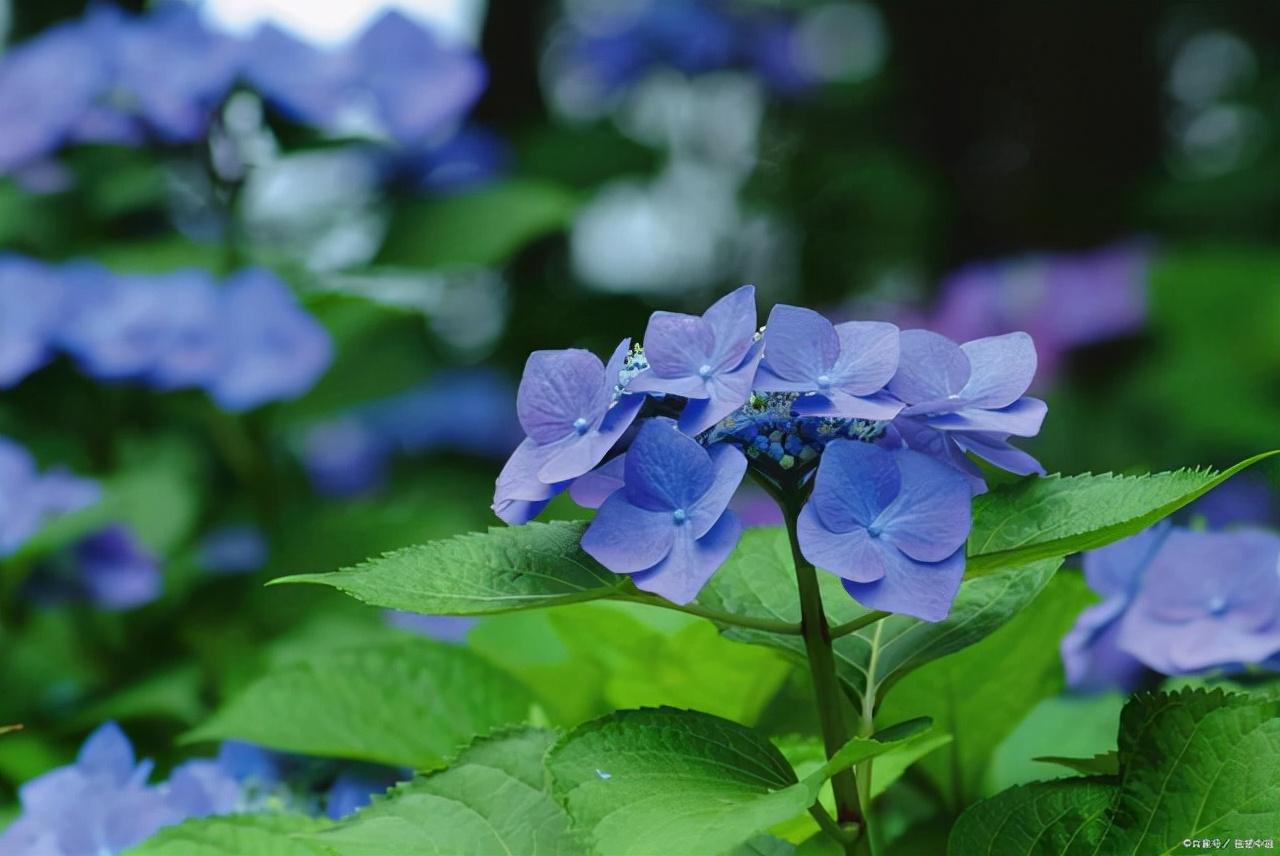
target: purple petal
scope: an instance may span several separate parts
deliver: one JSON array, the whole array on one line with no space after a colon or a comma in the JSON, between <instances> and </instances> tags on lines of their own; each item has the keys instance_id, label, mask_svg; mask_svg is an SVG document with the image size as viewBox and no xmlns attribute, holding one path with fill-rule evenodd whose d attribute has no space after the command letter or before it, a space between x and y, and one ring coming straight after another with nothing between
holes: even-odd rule
<instances>
[{"instance_id":1,"label":"purple petal","mask_svg":"<svg viewBox=\"0 0 1280 856\"><path fill-rule=\"evenodd\" d=\"M560 449L560 445L541 446L527 437L515 450L497 478L494 501L491 507L498 517L511 524L520 524L532 519L563 486L547 484L538 479L537 474L548 458Z\"/></svg>"},{"instance_id":2,"label":"purple petal","mask_svg":"<svg viewBox=\"0 0 1280 856\"><path fill-rule=\"evenodd\" d=\"M1086 552L1083 558L1083 570L1087 582L1094 591L1107 598L1120 597L1126 602L1135 594L1148 567L1172 530L1171 525L1166 522L1148 528L1137 534L1097 549Z\"/></svg>"},{"instance_id":3,"label":"purple petal","mask_svg":"<svg viewBox=\"0 0 1280 856\"><path fill-rule=\"evenodd\" d=\"M715 525L728 507L745 474L747 465L746 457L735 447L719 444L709 450L714 475L712 483L704 495L688 508L688 524L692 529L695 538L701 538Z\"/></svg>"},{"instance_id":4,"label":"purple petal","mask_svg":"<svg viewBox=\"0 0 1280 856\"><path fill-rule=\"evenodd\" d=\"M974 496L987 492L987 485L980 469L968 459L950 434L933 429L922 420L908 417L898 417L892 424L893 432L899 436L906 447L923 453L946 464L966 476Z\"/></svg>"},{"instance_id":5,"label":"purple petal","mask_svg":"<svg viewBox=\"0 0 1280 856\"><path fill-rule=\"evenodd\" d=\"M691 528L687 526L680 527L667 557L657 564L632 578L639 589L657 594L676 604L690 603L706 583L732 552L741 535L742 526L733 512L727 512L704 536L695 540Z\"/></svg>"},{"instance_id":6,"label":"purple petal","mask_svg":"<svg viewBox=\"0 0 1280 856\"><path fill-rule=\"evenodd\" d=\"M1036 459L1027 453L1009 444L1007 436L977 432L957 432L951 438L961 450L972 453L1001 469L1018 475L1045 474L1045 469Z\"/></svg>"},{"instance_id":7,"label":"purple petal","mask_svg":"<svg viewBox=\"0 0 1280 856\"><path fill-rule=\"evenodd\" d=\"M610 495L623 486L624 482L625 453L609 460L590 472L576 479L570 487L570 496L576 504L585 508L598 509Z\"/></svg>"},{"instance_id":8,"label":"purple petal","mask_svg":"<svg viewBox=\"0 0 1280 856\"><path fill-rule=\"evenodd\" d=\"M901 474L901 487L897 497L879 516L875 522L886 540L911 558L923 562L937 562L945 559L963 546L968 537L971 524L970 511L971 493L967 480L953 469L918 452L904 450L894 454Z\"/></svg>"},{"instance_id":9,"label":"purple petal","mask_svg":"<svg viewBox=\"0 0 1280 856\"><path fill-rule=\"evenodd\" d=\"M744 406L750 398L756 376L757 368L763 352L763 342L756 342L748 351L741 364L730 371L712 375L707 385L709 398L691 400L680 414L679 425L680 429L691 436L695 436L709 429L727 416Z\"/></svg>"},{"instance_id":10,"label":"purple petal","mask_svg":"<svg viewBox=\"0 0 1280 856\"><path fill-rule=\"evenodd\" d=\"M714 360L713 366L722 369L730 369L741 364L753 345L757 322L755 299L755 289L753 285L744 285L716 301L704 313L703 318L714 334L716 345L712 356Z\"/></svg>"},{"instance_id":11,"label":"purple petal","mask_svg":"<svg viewBox=\"0 0 1280 856\"><path fill-rule=\"evenodd\" d=\"M593 353L581 349L535 351L528 357L517 395L517 410L520 423L530 438L541 444L550 444L574 433L583 433L598 426L609 403L608 393L604 389L605 367Z\"/></svg>"},{"instance_id":12,"label":"purple petal","mask_svg":"<svg viewBox=\"0 0 1280 856\"><path fill-rule=\"evenodd\" d=\"M707 451L696 441L679 431L674 422L666 419L654 419L643 424L626 454L624 491L629 502L648 510L670 513L678 509L688 509L702 498L712 486L717 475Z\"/></svg>"},{"instance_id":13,"label":"purple petal","mask_svg":"<svg viewBox=\"0 0 1280 856\"><path fill-rule=\"evenodd\" d=\"M676 378L699 377L701 368L705 366L707 375L714 367L712 362L716 345L715 334L711 326L701 317L685 314L659 311L652 314L644 336L645 355L650 367L650 374L660 378Z\"/></svg>"},{"instance_id":14,"label":"purple petal","mask_svg":"<svg viewBox=\"0 0 1280 856\"><path fill-rule=\"evenodd\" d=\"M106 778L117 784L122 784L128 781L134 772L135 758L131 743L117 723L110 721L98 727L83 743L77 756L76 767L86 775Z\"/></svg>"},{"instance_id":15,"label":"purple petal","mask_svg":"<svg viewBox=\"0 0 1280 856\"><path fill-rule=\"evenodd\" d=\"M839 391L833 391L825 395L804 395L795 401L793 408L797 413L816 416L833 416L880 421L889 421L898 416L903 410L902 403L886 393L880 392L866 396L852 396Z\"/></svg>"},{"instance_id":16,"label":"purple petal","mask_svg":"<svg viewBox=\"0 0 1280 856\"><path fill-rule=\"evenodd\" d=\"M657 511L641 509L629 502L623 490L611 495L600 508L582 538L581 545L584 550L612 572L622 574L633 574L654 566L670 553L678 529L687 530L687 526L678 528L671 511Z\"/></svg>"},{"instance_id":17,"label":"purple petal","mask_svg":"<svg viewBox=\"0 0 1280 856\"><path fill-rule=\"evenodd\" d=\"M872 582L884 576L886 569L882 551L875 546L873 540L864 528L854 528L841 533L833 532L826 527L818 515L812 501L802 509L797 521L797 535L802 554L815 566L845 579L862 582Z\"/></svg>"},{"instance_id":18,"label":"purple petal","mask_svg":"<svg viewBox=\"0 0 1280 856\"><path fill-rule=\"evenodd\" d=\"M183 818L197 818L232 813L241 804L241 785L214 760L198 759L181 764L172 771L166 790L168 804Z\"/></svg>"},{"instance_id":19,"label":"purple petal","mask_svg":"<svg viewBox=\"0 0 1280 856\"><path fill-rule=\"evenodd\" d=\"M1024 397L1008 407L996 410L987 410L976 408L968 408L928 418L928 424L938 430L992 433L1025 437L1035 436L1039 431L1047 412L1047 405L1039 399Z\"/></svg>"},{"instance_id":20,"label":"purple petal","mask_svg":"<svg viewBox=\"0 0 1280 856\"><path fill-rule=\"evenodd\" d=\"M840 345L840 356L829 372L833 386L850 395L864 396L882 390L895 375L899 361L899 330L895 325L881 322L854 322L838 324L835 329Z\"/></svg>"},{"instance_id":21,"label":"purple petal","mask_svg":"<svg viewBox=\"0 0 1280 856\"><path fill-rule=\"evenodd\" d=\"M1139 683L1145 669L1141 662L1117 646L1120 622L1126 603L1124 598L1114 598L1083 610L1072 629L1061 640L1060 651L1068 685L1074 689L1087 692L1098 692L1117 689L1126 692L1133 690Z\"/></svg>"},{"instance_id":22,"label":"purple petal","mask_svg":"<svg viewBox=\"0 0 1280 856\"><path fill-rule=\"evenodd\" d=\"M768 319L764 336L765 346L764 362L768 367L767 377L776 377L792 383L804 383L812 390L814 379L830 370L840 356L840 341L833 324L816 312L804 308L780 304L774 307ZM772 385L762 389L775 389Z\"/></svg>"},{"instance_id":23,"label":"purple petal","mask_svg":"<svg viewBox=\"0 0 1280 856\"><path fill-rule=\"evenodd\" d=\"M948 338L926 330L907 330L900 334L900 357L897 371L888 385L888 391L907 404L911 405L958 396L970 377L969 361L963 350Z\"/></svg>"},{"instance_id":24,"label":"purple petal","mask_svg":"<svg viewBox=\"0 0 1280 856\"><path fill-rule=\"evenodd\" d=\"M867 528L891 502L900 490L901 477L891 452L869 444L848 440L836 440L827 445L819 464L812 495L806 507L812 507L823 527L831 532L842 533L858 528Z\"/></svg>"},{"instance_id":25,"label":"purple petal","mask_svg":"<svg viewBox=\"0 0 1280 856\"><path fill-rule=\"evenodd\" d=\"M885 559L886 568L884 576L875 582L865 583L844 581L845 588L861 605L874 609L913 616L926 621L940 621L946 618L964 575L965 559L963 548L945 560L935 563L916 562L886 544L881 552Z\"/></svg>"},{"instance_id":26,"label":"purple petal","mask_svg":"<svg viewBox=\"0 0 1280 856\"><path fill-rule=\"evenodd\" d=\"M960 346L969 361L971 369L968 381L959 394L971 407L991 409L1004 408L1016 402L1027 390L1035 376L1037 364L1035 344L1027 333L1019 332L974 340Z\"/></svg>"},{"instance_id":27,"label":"purple petal","mask_svg":"<svg viewBox=\"0 0 1280 856\"><path fill-rule=\"evenodd\" d=\"M588 472L609 454L628 429L644 402L644 395L624 395L607 412L598 429L589 431L581 437L571 434L564 442L557 444L558 450L538 472L538 477L545 482L558 483L574 479Z\"/></svg>"}]
</instances>

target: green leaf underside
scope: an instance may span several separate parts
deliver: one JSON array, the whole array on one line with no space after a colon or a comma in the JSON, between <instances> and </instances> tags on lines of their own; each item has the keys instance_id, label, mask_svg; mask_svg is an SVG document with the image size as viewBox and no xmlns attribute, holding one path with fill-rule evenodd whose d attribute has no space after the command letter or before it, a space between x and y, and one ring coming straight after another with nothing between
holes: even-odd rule
<instances>
[{"instance_id":1,"label":"green leaf underside","mask_svg":"<svg viewBox=\"0 0 1280 856\"><path fill-rule=\"evenodd\" d=\"M1056 575L1032 603L984 640L951 656L928 663L899 682L884 700L879 714L889 721L911 715L928 714L934 718L940 730L954 737L948 751L930 755L922 764L922 770L953 805L961 808L977 797L989 763L996 748L1042 699L1058 694L1064 684L1057 644L1091 597L1080 574Z\"/></svg>"},{"instance_id":2,"label":"green leaf underside","mask_svg":"<svg viewBox=\"0 0 1280 856\"><path fill-rule=\"evenodd\" d=\"M331 856L331 852L320 845L294 836L303 833L313 832L327 825L327 821L296 814L243 814L194 819L161 830L145 842L125 852L126 856L228 856L242 854L248 856Z\"/></svg>"},{"instance_id":3,"label":"green leaf underside","mask_svg":"<svg viewBox=\"0 0 1280 856\"><path fill-rule=\"evenodd\" d=\"M526 720L533 700L527 688L465 648L409 637L355 649L340 650L274 667L219 710L210 720L184 737L184 741L240 739L280 750L422 768L438 767L461 745L495 728Z\"/></svg>"},{"instance_id":4,"label":"green leaf underside","mask_svg":"<svg viewBox=\"0 0 1280 856\"><path fill-rule=\"evenodd\" d=\"M1027 479L974 498L974 525L968 543L967 575L973 577L1043 559L1059 557L1100 547L1134 534L1182 508L1244 469L1280 453L1280 449L1254 456L1226 470L1184 470L1139 476L1095 475L1055 476Z\"/></svg>"},{"instance_id":5,"label":"green leaf underside","mask_svg":"<svg viewBox=\"0 0 1280 856\"><path fill-rule=\"evenodd\" d=\"M1061 559L1038 562L1017 571L963 582L948 618L933 623L898 614L833 641L839 676L859 699L869 685L881 691L914 668L972 644L1000 627L1041 592L1060 563ZM737 550L704 589L697 601L704 606L735 614L795 622L800 616L789 543L785 531L777 527L747 530ZM840 624L866 615L868 611L850 597L835 576L823 573L818 578L830 624ZM803 640L798 637L732 627L726 632L733 639L778 647L797 658L803 658Z\"/></svg>"},{"instance_id":6,"label":"green leaf underside","mask_svg":"<svg viewBox=\"0 0 1280 856\"><path fill-rule=\"evenodd\" d=\"M324 574L302 574L276 579L273 583L305 582L329 585L371 605L427 614L476 615L578 602L615 595L631 588L628 577L610 572L585 553L579 545L586 522L531 523L517 527L493 527L486 533L474 533L398 550L341 571Z\"/></svg>"},{"instance_id":7,"label":"green leaf underside","mask_svg":"<svg viewBox=\"0 0 1280 856\"><path fill-rule=\"evenodd\" d=\"M1280 821L1280 704L1271 699L1196 690L1135 696L1121 713L1117 778L1066 779L1017 787L975 805L962 815L953 832L948 851L955 856L1053 854L1057 856L1138 856L1184 852L1183 840L1273 838ZM1001 822L1005 831L1022 830L1022 835L999 835Z\"/></svg>"},{"instance_id":8,"label":"green leaf underside","mask_svg":"<svg viewBox=\"0 0 1280 856\"><path fill-rule=\"evenodd\" d=\"M398 786L333 829L311 837L339 856L383 856L395 853L433 854L437 856L487 856L504 853L525 856L576 856L588 852L579 837L569 831L569 817L550 792L543 758L559 735L551 731L527 728L481 739L460 754L447 769Z\"/></svg>"},{"instance_id":9,"label":"green leaf underside","mask_svg":"<svg viewBox=\"0 0 1280 856\"><path fill-rule=\"evenodd\" d=\"M859 738L851 741L826 765L800 782L782 754L765 737L735 723L699 712L661 708L617 712L579 727L553 748L547 760L557 796L567 808L576 828L587 834L600 855L661 853L665 856L710 856L727 853L775 825L805 811L815 800L822 784L832 773L911 741L926 739L928 723L918 723L915 730L896 736L896 741Z\"/></svg>"}]
</instances>

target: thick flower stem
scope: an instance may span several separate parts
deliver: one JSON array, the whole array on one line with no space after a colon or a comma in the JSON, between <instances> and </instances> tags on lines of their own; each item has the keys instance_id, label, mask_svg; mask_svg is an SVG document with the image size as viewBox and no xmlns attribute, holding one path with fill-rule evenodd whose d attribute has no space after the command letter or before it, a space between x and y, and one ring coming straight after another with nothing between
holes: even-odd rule
<instances>
[{"instance_id":1,"label":"thick flower stem","mask_svg":"<svg viewBox=\"0 0 1280 856\"><path fill-rule=\"evenodd\" d=\"M801 626L812 680L815 690L825 750L828 759L841 749L850 737L842 707L846 702L836 674L832 639L824 611L815 568L801 553L795 523L800 508L789 505L785 510L787 527L793 555L801 610ZM836 804L836 819L841 826L863 825L855 779L852 769L845 769L831 778Z\"/></svg>"}]
</instances>

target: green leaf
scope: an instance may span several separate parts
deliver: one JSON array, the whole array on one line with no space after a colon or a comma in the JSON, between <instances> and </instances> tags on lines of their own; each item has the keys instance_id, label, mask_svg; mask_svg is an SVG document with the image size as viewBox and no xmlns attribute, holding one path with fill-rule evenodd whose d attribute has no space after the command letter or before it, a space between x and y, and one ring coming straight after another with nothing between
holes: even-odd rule
<instances>
[{"instance_id":1,"label":"green leaf","mask_svg":"<svg viewBox=\"0 0 1280 856\"><path fill-rule=\"evenodd\" d=\"M952 856L1030 854L1064 856L1136 856L1182 852L1184 839L1273 839L1280 817L1280 703L1274 699L1189 689L1174 693L1145 693L1134 696L1121 713L1118 756L1119 778L1065 779L1017 787L970 807L957 821L948 847Z\"/></svg>"},{"instance_id":2,"label":"green leaf","mask_svg":"<svg viewBox=\"0 0 1280 856\"><path fill-rule=\"evenodd\" d=\"M379 263L428 268L468 265L497 266L528 242L566 226L577 207L578 196L560 186L542 181L515 179L445 198L416 201L403 206L393 220L379 257Z\"/></svg>"},{"instance_id":3,"label":"green leaf","mask_svg":"<svg viewBox=\"0 0 1280 856\"><path fill-rule=\"evenodd\" d=\"M947 851L950 856L1083 856L1094 853L1106 827L1106 817L1113 803L1117 786L1110 780L1082 779L1076 778L1018 786L974 806L961 815L951 832Z\"/></svg>"},{"instance_id":4,"label":"green leaf","mask_svg":"<svg viewBox=\"0 0 1280 856\"><path fill-rule=\"evenodd\" d=\"M1058 574L1030 605L987 638L965 650L931 662L898 682L883 700L878 715L891 720L926 713L934 718L940 730L953 736L947 752L933 754L922 762L922 768L952 805L959 808L977 798L993 751L1038 702L1057 693L1064 683L1057 644L1090 597L1082 578L1075 574Z\"/></svg>"},{"instance_id":5,"label":"green leaf","mask_svg":"<svg viewBox=\"0 0 1280 856\"><path fill-rule=\"evenodd\" d=\"M1071 775L1066 768L1037 760L1039 756L1056 755L1088 756L1115 751L1119 717L1127 696L1114 692L1102 694L1063 694L1042 700L1005 738L992 755L983 789L983 796L992 795L1013 786L1041 780Z\"/></svg>"},{"instance_id":6,"label":"green leaf","mask_svg":"<svg viewBox=\"0 0 1280 856\"><path fill-rule=\"evenodd\" d=\"M345 822L312 838L340 856L381 856L392 853L418 853L445 856L487 856L498 853L544 856L548 854L578 854L586 851L569 830L569 816L550 794L543 759L558 735L549 731L527 728L480 740L464 752L446 769L398 786Z\"/></svg>"},{"instance_id":7,"label":"green leaf","mask_svg":"<svg viewBox=\"0 0 1280 856\"><path fill-rule=\"evenodd\" d=\"M494 728L526 720L533 698L522 685L466 649L429 640L407 637L358 648L322 654L275 667L248 687L201 726L185 736L184 741L238 739L285 751L425 768L438 767L459 746Z\"/></svg>"},{"instance_id":8,"label":"green leaf","mask_svg":"<svg viewBox=\"0 0 1280 856\"><path fill-rule=\"evenodd\" d=\"M328 574L302 574L273 580L272 584L303 582L332 586L370 605L428 614L472 615L563 604L605 597L625 590L631 583L625 576L611 573L584 552L579 545L585 522L552 522L490 529L488 533L476 533L398 550L348 569Z\"/></svg>"},{"instance_id":9,"label":"green leaf","mask_svg":"<svg viewBox=\"0 0 1280 856\"><path fill-rule=\"evenodd\" d=\"M1097 754L1089 758L1075 758L1056 756L1036 756L1035 761L1061 766L1087 776L1115 776L1119 774L1119 758L1117 750Z\"/></svg>"},{"instance_id":10,"label":"green leaf","mask_svg":"<svg viewBox=\"0 0 1280 856\"><path fill-rule=\"evenodd\" d=\"M870 684L877 694L922 664L963 648L989 635L1035 598L1051 578L1060 560L1035 563L1015 572L964 581L947 619L932 623L897 614L834 641L838 674L859 700ZM798 623L800 614L789 541L782 527L750 529L726 564L717 573L697 599L700 604L728 613ZM835 626L864 616L869 612L851 598L833 574L818 574L828 621ZM801 661L805 651L801 637L734 628L725 631L733 639L777 647Z\"/></svg>"},{"instance_id":11,"label":"green leaf","mask_svg":"<svg viewBox=\"0 0 1280 856\"><path fill-rule=\"evenodd\" d=\"M601 855L662 853L670 856L723 854L808 808L816 799L820 786L832 773L926 735L927 723L915 723L912 731L890 735L890 739L858 738L849 742L831 761L801 781L776 747L758 733L730 721L698 712L661 708L617 712L579 727L553 748L547 760L556 792L578 827L588 834Z\"/></svg>"},{"instance_id":12,"label":"green leaf","mask_svg":"<svg viewBox=\"0 0 1280 856\"><path fill-rule=\"evenodd\" d=\"M1254 456L1226 470L1182 470L1142 476L1089 475L1030 478L995 489L974 499L973 526L969 541L966 575L973 578L999 570L1097 548L1134 534L1187 505L1237 473L1279 453L1279 449Z\"/></svg>"},{"instance_id":13,"label":"green leaf","mask_svg":"<svg viewBox=\"0 0 1280 856\"><path fill-rule=\"evenodd\" d=\"M297 814L242 814L193 819L163 829L142 844L126 851L127 856L227 856L232 853L248 856L331 856L332 852L321 845L296 837L300 833L313 832L328 824L324 821Z\"/></svg>"}]
</instances>

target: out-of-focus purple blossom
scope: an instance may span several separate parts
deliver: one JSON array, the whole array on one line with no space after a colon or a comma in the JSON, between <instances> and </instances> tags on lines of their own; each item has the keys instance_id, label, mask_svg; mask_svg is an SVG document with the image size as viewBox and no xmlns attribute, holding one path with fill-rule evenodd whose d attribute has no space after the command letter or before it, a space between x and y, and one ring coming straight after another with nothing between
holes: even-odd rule
<instances>
[{"instance_id":1,"label":"out-of-focus purple blossom","mask_svg":"<svg viewBox=\"0 0 1280 856\"><path fill-rule=\"evenodd\" d=\"M622 374L630 352L630 340L622 341L606 365L586 350L536 351L528 358L517 396L517 415L526 435L498 476L493 511L508 523L518 523L532 519L568 482L589 472L610 452L637 415L645 396L627 393Z\"/></svg>"},{"instance_id":2,"label":"out-of-focus purple blossom","mask_svg":"<svg viewBox=\"0 0 1280 856\"><path fill-rule=\"evenodd\" d=\"M1243 529L1225 532L1198 532L1175 529L1170 533L1148 567L1141 586L1121 621L1118 645L1155 670L1170 675L1193 673L1213 668L1232 668L1265 661L1280 652L1280 536L1263 530Z\"/></svg>"},{"instance_id":3,"label":"out-of-focus purple blossom","mask_svg":"<svg viewBox=\"0 0 1280 856\"><path fill-rule=\"evenodd\" d=\"M329 496L351 496L375 489L384 482L393 455L417 455L450 452L487 457L502 457L521 439L520 427L511 403L513 387L509 380L490 370L469 369L446 372L413 389L357 408L340 417L311 427L303 439L303 460L316 491Z\"/></svg>"},{"instance_id":4,"label":"out-of-focus purple blossom","mask_svg":"<svg viewBox=\"0 0 1280 856\"><path fill-rule=\"evenodd\" d=\"M471 126L462 129L443 143L418 151L409 152L397 157L394 169L397 175L405 175L409 182L424 189L438 193L458 193L473 189L506 172L512 162L512 153L509 145L498 135L481 127Z\"/></svg>"},{"instance_id":5,"label":"out-of-focus purple blossom","mask_svg":"<svg viewBox=\"0 0 1280 856\"><path fill-rule=\"evenodd\" d=\"M735 514L727 507L746 471L746 459L736 448L721 444L708 450L686 435L670 419L654 419L643 424L625 456L624 486L606 499L582 539L582 548L614 573L629 574L637 587L681 604L691 601L736 545L743 529Z\"/></svg>"},{"instance_id":6,"label":"out-of-focus purple blossom","mask_svg":"<svg viewBox=\"0 0 1280 856\"><path fill-rule=\"evenodd\" d=\"M924 330L911 330L901 333L901 361L887 391L907 405L893 422L896 438L908 447L931 455L967 475L975 492L985 492L986 486L980 470L965 455L970 452L998 467L1017 474L1044 473L1036 459L1009 444L1009 436L1030 437L1038 433L1047 409L1044 402L1024 395L1036 371L1037 358L1034 344L1026 333L1015 333L958 344L943 336Z\"/></svg>"},{"instance_id":7,"label":"out-of-focus purple blossom","mask_svg":"<svg viewBox=\"0 0 1280 856\"><path fill-rule=\"evenodd\" d=\"M477 622L476 618L460 616L426 615L395 610L388 610L383 613L388 623L395 627L437 640L454 643L460 643L464 641L468 632Z\"/></svg>"},{"instance_id":8,"label":"out-of-focus purple blossom","mask_svg":"<svg viewBox=\"0 0 1280 856\"><path fill-rule=\"evenodd\" d=\"M53 470L40 474L35 461L27 450L13 441L0 437L0 557L8 556L17 550L46 523L55 517L82 509L98 501L101 495L100 487L92 481L78 478L62 470Z\"/></svg>"},{"instance_id":9,"label":"out-of-focus purple blossom","mask_svg":"<svg viewBox=\"0 0 1280 856\"><path fill-rule=\"evenodd\" d=\"M802 553L814 565L840 576L850 594L864 606L939 621L947 616L964 573L964 545L970 530L970 494L966 481L947 466L927 456L907 450L889 451L871 444L842 440L829 443L819 465L811 497L798 517L797 534Z\"/></svg>"},{"instance_id":10,"label":"out-of-focus purple blossom","mask_svg":"<svg viewBox=\"0 0 1280 856\"><path fill-rule=\"evenodd\" d=\"M268 544L261 530L252 524L232 524L216 528L203 537L197 547L196 562L203 571L215 574L236 574L257 571L266 565L269 554Z\"/></svg>"},{"instance_id":11,"label":"out-of-focus purple blossom","mask_svg":"<svg viewBox=\"0 0 1280 856\"><path fill-rule=\"evenodd\" d=\"M1236 476L1199 499L1191 505L1189 510L1192 515L1202 517L1210 529L1217 529L1240 524L1269 525L1277 522L1280 509L1275 492L1265 478L1245 473Z\"/></svg>"},{"instance_id":12,"label":"out-of-focus purple blossom","mask_svg":"<svg viewBox=\"0 0 1280 856\"><path fill-rule=\"evenodd\" d=\"M1075 689L1091 692L1117 689L1129 691L1137 687L1145 671L1143 664L1118 646L1120 621L1140 587L1144 574L1171 531L1169 524L1153 526L1137 535L1084 554L1084 573L1089 586L1102 597L1103 601L1082 611L1071 631L1063 638L1060 648L1068 685Z\"/></svg>"},{"instance_id":13,"label":"out-of-focus purple blossom","mask_svg":"<svg viewBox=\"0 0 1280 856\"><path fill-rule=\"evenodd\" d=\"M349 46L329 52L300 41L272 26L264 27L246 47L244 68L247 79L273 106L294 119L332 132L369 131L405 146L420 147L440 140L459 124L481 94L488 79L482 62L472 50L441 43L434 35L394 9L381 16Z\"/></svg>"},{"instance_id":14,"label":"out-of-focus purple blossom","mask_svg":"<svg viewBox=\"0 0 1280 856\"><path fill-rule=\"evenodd\" d=\"M100 607L110 610L125 610L143 605L155 599L161 592L163 580L157 559L140 544L132 532L124 526L112 525L84 538L73 549L79 581L88 597Z\"/></svg>"},{"instance_id":15,"label":"out-of-focus purple blossom","mask_svg":"<svg viewBox=\"0 0 1280 856\"><path fill-rule=\"evenodd\" d=\"M99 727L84 743L74 764L50 771L19 788L21 815L0 836L0 852L16 854L52 854L56 856L83 856L87 854L115 854L141 842L162 827L182 821L183 815L171 805L163 789L146 784L152 769L151 761L137 762L128 739L114 722Z\"/></svg>"},{"instance_id":16,"label":"out-of-focus purple blossom","mask_svg":"<svg viewBox=\"0 0 1280 856\"><path fill-rule=\"evenodd\" d=\"M257 268L240 271L227 282L223 292L226 359L221 369L208 387L209 393L221 407L234 411L248 410L269 402L295 398L307 392L327 369L333 358L333 343L327 331L299 305L286 285L272 273Z\"/></svg>"},{"instance_id":17,"label":"out-of-focus purple blossom","mask_svg":"<svg viewBox=\"0 0 1280 856\"><path fill-rule=\"evenodd\" d=\"M62 283L47 268L21 256L7 255L0 258L0 389L11 387L50 360L55 352L54 336L65 311Z\"/></svg>"},{"instance_id":18,"label":"out-of-focus purple blossom","mask_svg":"<svg viewBox=\"0 0 1280 856\"><path fill-rule=\"evenodd\" d=\"M656 311L651 317L644 337L644 357L648 367L633 378L629 387L632 391L681 396L689 400L679 415L680 429L691 435L702 433L745 404L750 397L764 343L756 337L755 288L747 284L717 301L701 316Z\"/></svg>"},{"instance_id":19,"label":"out-of-focus purple blossom","mask_svg":"<svg viewBox=\"0 0 1280 856\"><path fill-rule=\"evenodd\" d=\"M835 326L813 310L780 304L770 312L764 335L765 354L755 381L756 389L774 392L792 392L801 394L794 404L796 411L809 414L873 420L890 420L903 409L902 404L885 393L884 389L899 367L899 330L888 323L851 321Z\"/></svg>"},{"instance_id":20,"label":"out-of-focus purple blossom","mask_svg":"<svg viewBox=\"0 0 1280 856\"><path fill-rule=\"evenodd\" d=\"M1039 356L1040 382L1054 375L1065 353L1071 349L1140 331L1146 320L1146 282L1150 259L1150 249L1137 241L1110 246L1086 253L1053 254L967 265L944 279L934 313L925 326L960 342L1024 330L1033 337Z\"/></svg>"}]
</instances>

